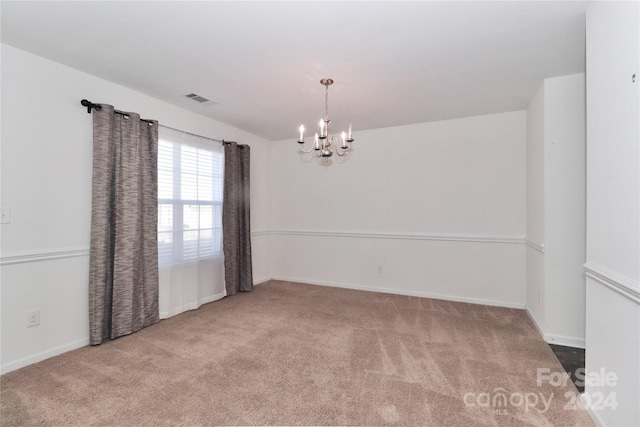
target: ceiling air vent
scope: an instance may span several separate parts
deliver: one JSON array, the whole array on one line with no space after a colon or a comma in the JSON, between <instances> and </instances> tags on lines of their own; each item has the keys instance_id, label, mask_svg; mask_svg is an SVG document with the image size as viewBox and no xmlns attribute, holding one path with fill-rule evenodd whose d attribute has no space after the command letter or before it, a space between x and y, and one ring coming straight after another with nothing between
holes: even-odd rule
<instances>
[{"instance_id":1,"label":"ceiling air vent","mask_svg":"<svg viewBox=\"0 0 640 427\"><path fill-rule=\"evenodd\" d=\"M195 94L196 93L193 93L185 95L186 97L191 99L200 103L210 102L214 103L216 102L211 101L208 99L199 95Z\"/></svg>"}]
</instances>

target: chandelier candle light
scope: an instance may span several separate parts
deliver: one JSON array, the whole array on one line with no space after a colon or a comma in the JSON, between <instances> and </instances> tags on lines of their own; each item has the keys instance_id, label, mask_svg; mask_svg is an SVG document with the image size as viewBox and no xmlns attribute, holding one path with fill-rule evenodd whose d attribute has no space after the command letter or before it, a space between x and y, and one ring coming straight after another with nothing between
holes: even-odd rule
<instances>
[{"instance_id":1,"label":"chandelier candle light","mask_svg":"<svg viewBox=\"0 0 640 427\"><path fill-rule=\"evenodd\" d=\"M320 83L325 86L325 118L320 119L319 126L319 133L316 131L313 146L308 150L304 150L304 125L301 125L299 129L300 134L298 143L302 152L309 153L315 149L318 157L330 158L333 154L332 146L336 145L336 154L343 157L351 147L351 144L354 140L352 136L352 127L350 123L348 130L348 134L343 131L341 135L342 141L340 145L337 144L337 136L331 135L329 126L331 121L329 118L328 107L328 90L330 85L334 83L333 79L327 78L321 80Z\"/></svg>"}]
</instances>

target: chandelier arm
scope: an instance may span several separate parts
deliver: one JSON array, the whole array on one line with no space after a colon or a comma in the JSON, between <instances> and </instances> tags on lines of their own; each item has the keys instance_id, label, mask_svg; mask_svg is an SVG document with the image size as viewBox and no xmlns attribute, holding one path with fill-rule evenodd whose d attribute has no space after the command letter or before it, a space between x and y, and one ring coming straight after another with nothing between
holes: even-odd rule
<instances>
[{"instance_id":1,"label":"chandelier arm","mask_svg":"<svg viewBox=\"0 0 640 427\"><path fill-rule=\"evenodd\" d=\"M312 144L310 149L308 151L303 149L303 144L300 144L299 147L301 151L301 152L305 153L309 153L313 151L314 150L313 145L314 144Z\"/></svg>"},{"instance_id":2,"label":"chandelier arm","mask_svg":"<svg viewBox=\"0 0 640 427\"><path fill-rule=\"evenodd\" d=\"M338 146L336 150L336 154L339 156L345 156L351 147L350 143L346 148L341 148L343 147Z\"/></svg>"},{"instance_id":3,"label":"chandelier arm","mask_svg":"<svg viewBox=\"0 0 640 427\"><path fill-rule=\"evenodd\" d=\"M334 83L333 79L325 78L319 82L325 86L325 117L319 121L320 131L315 136L315 140L310 150L304 150L304 126L300 126L300 137L298 141L301 153L309 153L315 149L317 157L328 158L332 156L334 152L341 157L345 156L351 147L351 144L354 140L352 136L351 123L349 126L348 136L342 131L342 144L338 144L338 139L336 135L331 135L330 126L328 99L329 86ZM332 150L332 144L336 148ZM321 146L319 145L321 141Z\"/></svg>"}]
</instances>

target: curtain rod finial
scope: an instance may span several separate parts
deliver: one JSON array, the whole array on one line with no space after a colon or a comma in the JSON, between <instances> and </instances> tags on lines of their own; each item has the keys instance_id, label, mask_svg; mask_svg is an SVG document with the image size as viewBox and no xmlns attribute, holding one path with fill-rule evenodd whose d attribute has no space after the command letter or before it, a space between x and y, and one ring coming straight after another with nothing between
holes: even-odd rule
<instances>
[{"instance_id":1,"label":"curtain rod finial","mask_svg":"<svg viewBox=\"0 0 640 427\"><path fill-rule=\"evenodd\" d=\"M91 113L92 108L96 110L96 111L100 111L101 110L101 106L99 104L95 104L85 99L82 99L80 104L86 107L87 107L87 113Z\"/></svg>"}]
</instances>

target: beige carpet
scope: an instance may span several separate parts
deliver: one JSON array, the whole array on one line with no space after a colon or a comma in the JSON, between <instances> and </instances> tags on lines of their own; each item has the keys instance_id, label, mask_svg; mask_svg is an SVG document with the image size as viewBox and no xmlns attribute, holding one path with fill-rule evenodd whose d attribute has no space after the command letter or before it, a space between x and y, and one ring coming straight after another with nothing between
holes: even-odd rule
<instances>
[{"instance_id":1,"label":"beige carpet","mask_svg":"<svg viewBox=\"0 0 640 427\"><path fill-rule=\"evenodd\" d=\"M562 372L562 368L523 311L444 301L274 281L256 287L254 292L223 299L101 346L83 348L1 376L1 425L383 425L448 426L496 425L515 426L594 425L585 411L564 408L570 402L564 393L577 393L571 382L566 386L536 385L536 368L548 368L552 372ZM550 403L547 410L541 396ZM534 394L539 400L534 407Z\"/></svg>"}]
</instances>

